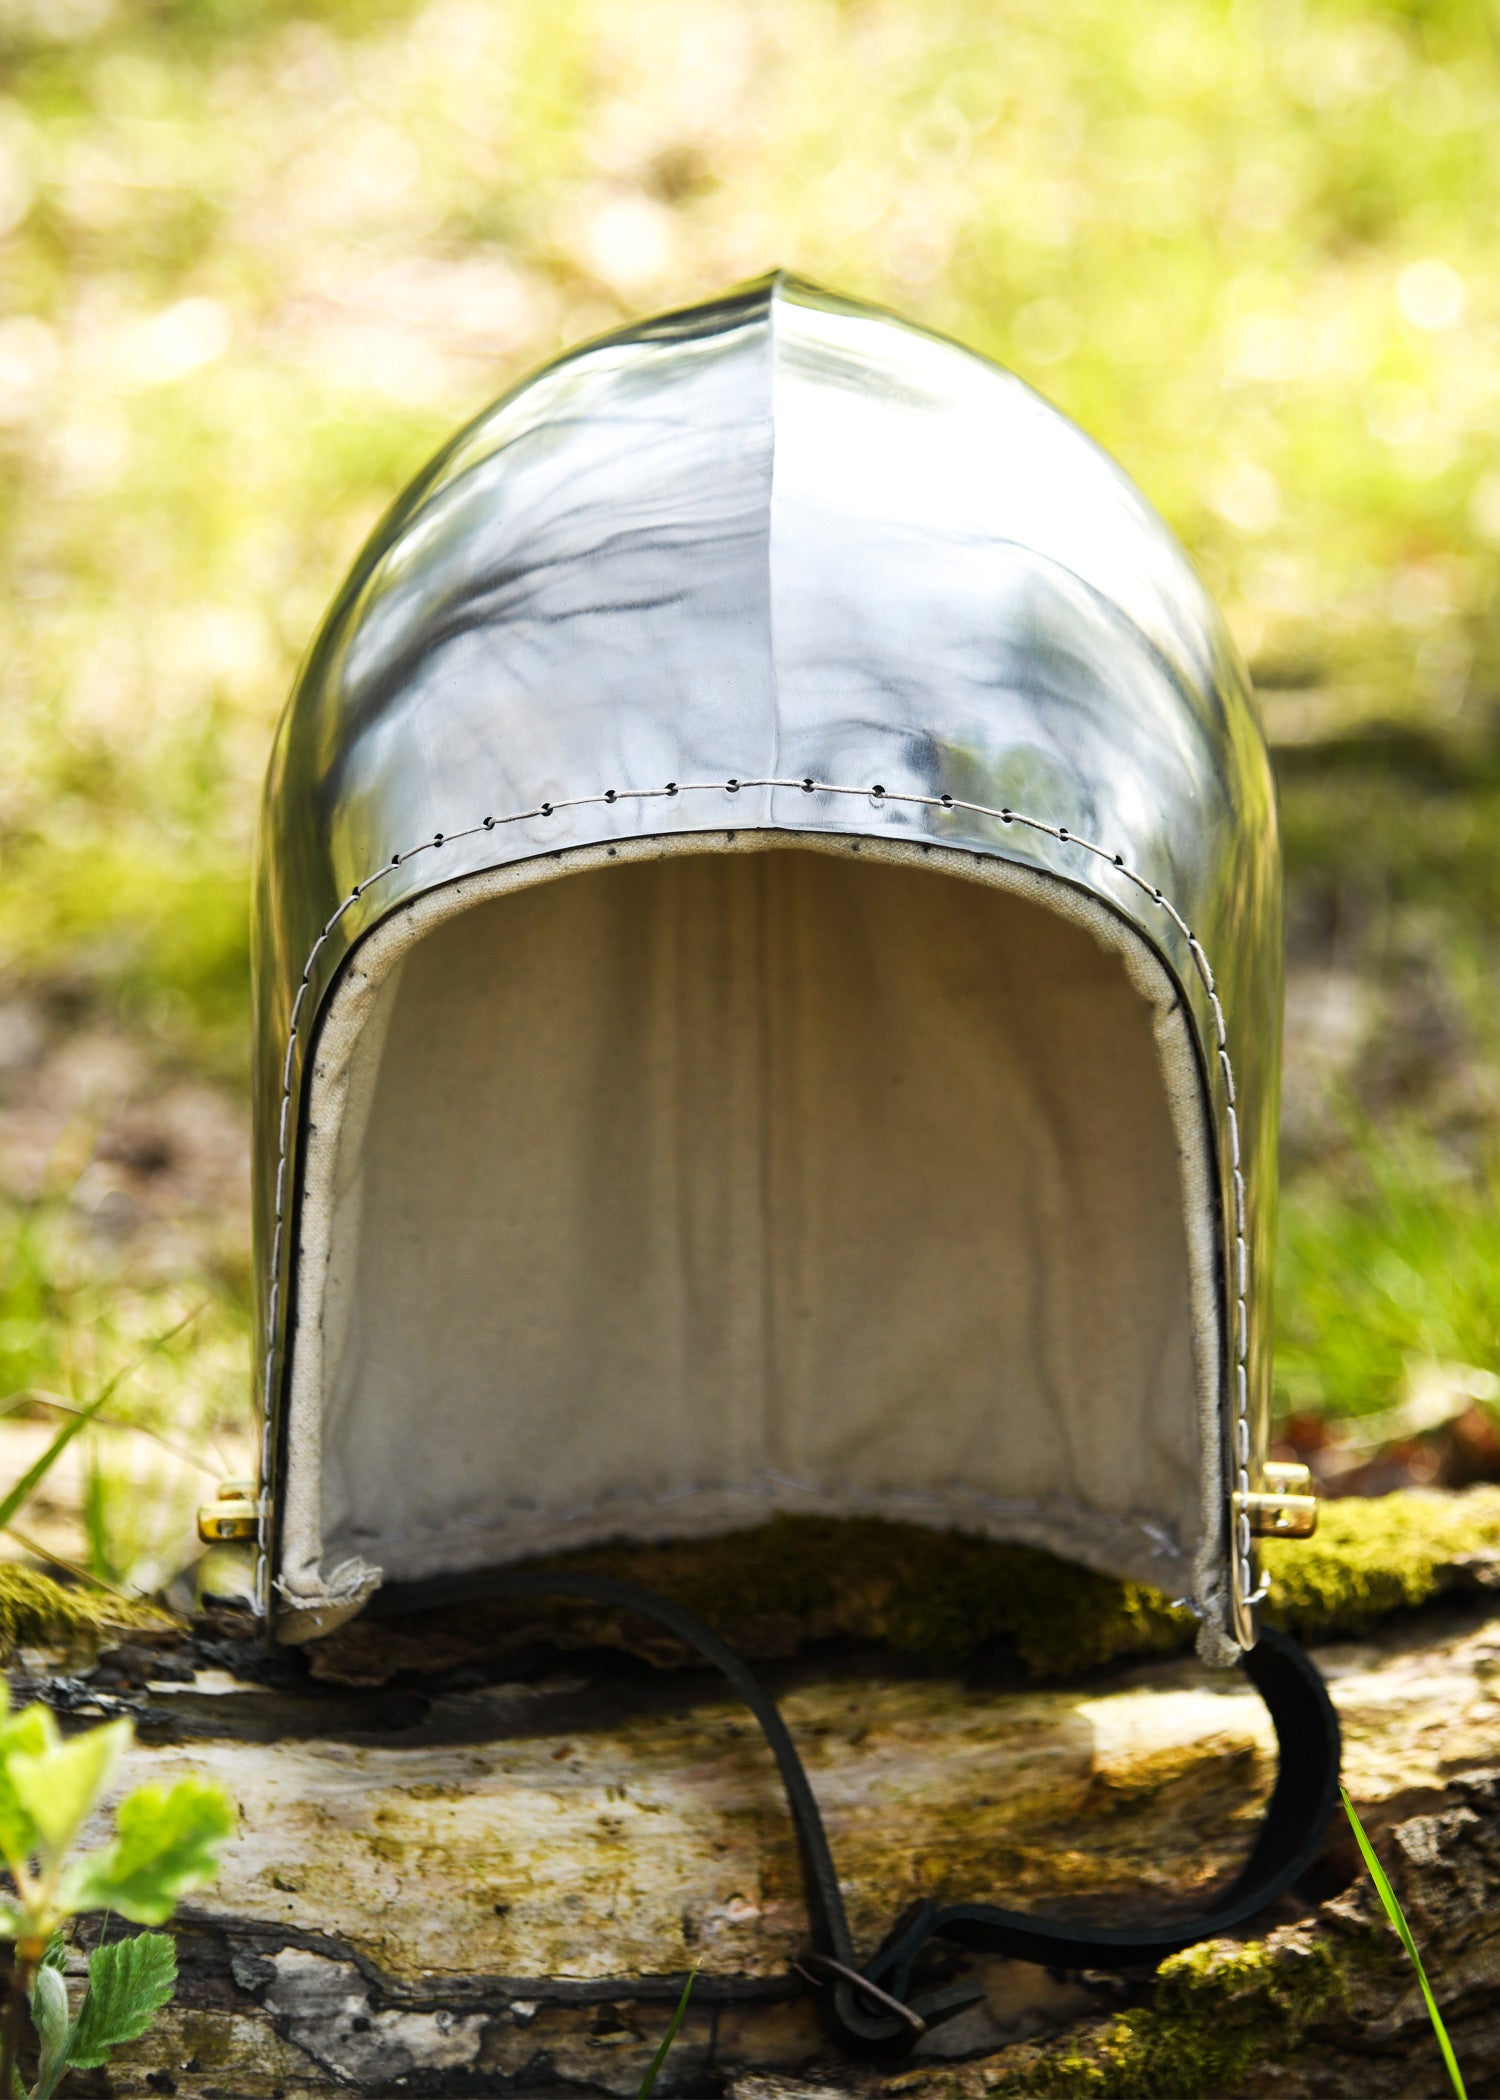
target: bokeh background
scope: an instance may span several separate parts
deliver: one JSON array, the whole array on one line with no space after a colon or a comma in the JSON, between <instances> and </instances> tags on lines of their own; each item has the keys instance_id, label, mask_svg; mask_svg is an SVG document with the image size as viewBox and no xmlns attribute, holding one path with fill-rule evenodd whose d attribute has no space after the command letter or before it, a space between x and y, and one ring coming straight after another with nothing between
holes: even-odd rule
<instances>
[{"instance_id":1,"label":"bokeh background","mask_svg":"<svg viewBox=\"0 0 1500 2100\"><path fill-rule=\"evenodd\" d=\"M57 1554L114 1583L158 1584L189 1554L193 1505L248 1460L247 881L258 786L276 713L321 610L377 515L440 439L531 366L581 337L780 264L895 307L999 357L1078 419L1130 469L1196 555L1257 675L1281 783L1289 875L1289 991L1278 1378L1284 1437L1338 1490L1500 1475L1500 603L1500 15L1484 0L1151 0L430 0L0 0L0 1486L44 1447L69 1407L111 1393L0 1550Z\"/></svg>"}]
</instances>

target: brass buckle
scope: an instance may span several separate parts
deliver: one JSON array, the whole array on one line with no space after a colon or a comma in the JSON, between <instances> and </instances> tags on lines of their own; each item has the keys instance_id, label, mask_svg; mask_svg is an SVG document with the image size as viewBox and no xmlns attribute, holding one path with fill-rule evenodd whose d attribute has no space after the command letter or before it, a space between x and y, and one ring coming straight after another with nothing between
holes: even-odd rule
<instances>
[{"instance_id":1,"label":"brass buckle","mask_svg":"<svg viewBox=\"0 0 1500 2100\"><path fill-rule=\"evenodd\" d=\"M221 1482L216 1500L200 1507L197 1513L197 1526L199 1539L209 1545L256 1539L261 1521L257 1482L241 1479L232 1479Z\"/></svg>"},{"instance_id":2,"label":"brass buckle","mask_svg":"<svg viewBox=\"0 0 1500 2100\"><path fill-rule=\"evenodd\" d=\"M1309 1467L1300 1463L1268 1462L1263 1467L1264 1488L1258 1493L1236 1493L1233 1498L1236 1515L1247 1517L1252 1537L1311 1538L1317 1528L1318 1508Z\"/></svg>"}]
</instances>

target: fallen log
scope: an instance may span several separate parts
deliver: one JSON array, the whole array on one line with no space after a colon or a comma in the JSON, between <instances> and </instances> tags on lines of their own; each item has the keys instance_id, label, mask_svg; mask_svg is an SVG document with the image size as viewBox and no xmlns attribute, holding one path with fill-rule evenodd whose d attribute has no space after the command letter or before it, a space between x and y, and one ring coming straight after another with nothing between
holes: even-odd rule
<instances>
[{"instance_id":1,"label":"fallen log","mask_svg":"<svg viewBox=\"0 0 1500 2100\"><path fill-rule=\"evenodd\" d=\"M816 1994L792 1965L806 1943L797 1857L773 1772L754 1725L710 1675L625 1653L639 1632L531 1616L445 1614L418 1655L419 1627L371 1624L320 1654L266 1656L230 1614L207 1615L169 1644L139 1631L71 1673L28 1651L18 1685L85 1714L132 1709L139 1729L127 1781L207 1770L239 1803L241 1823L218 1882L179 1918L180 1994L150 2035L94 2080L96 2091L270 2100L317 2092L634 2092L690 1969L700 1968L690 2011L658 2091L763 2100L822 2090L965 2100L987 2093L1209 2095L1420 2094L1444 2090L1421 1998L1339 1828L1305 1887L1241 1940L1195 1949L1135 1983L981 1961L985 2002L929 2035L901 2065L850 2062L824 2039ZM1116 1660L1057 1683L1036 1681L1048 1650L1038 1635L1030 1673L1015 1641L955 1660L950 1596L941 1670L920 1659L920 1599L852 1579L846 1551L840 1581L802 1576L817 1613L760 1611L757 1640L823 1806L859 1944L871 1947L914 1896L985 1897L1106 1917L1200 1905L1232 1873L1269 1786L1271 1739L1263 1708L1237 1675L1209 1672L1179 1650L1192 1633L1159 1599L1105 1613ZM1500 1654L1499 1497L1397 1498L1329 1526L1324 1575L1282 1584L1293 1608L1337 1634L1317 1648L1346 1730L1346 1781L1397 1880L1475 2096L1500 2089ZM1372 1542L1384 1521L1394 1581ZM881 1617L885 1643L849 1621ZM1359 1533L1339 1560L1338 1523Z\"/></svg>"}]
</instances>

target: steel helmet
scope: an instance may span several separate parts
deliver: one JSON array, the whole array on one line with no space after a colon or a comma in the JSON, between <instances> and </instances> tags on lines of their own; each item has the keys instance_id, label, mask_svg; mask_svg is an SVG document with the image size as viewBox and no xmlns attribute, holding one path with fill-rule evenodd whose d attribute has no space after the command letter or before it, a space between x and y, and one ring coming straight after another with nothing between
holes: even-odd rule
<instances>
[{"instance_id":1,"label":"steel helmet","mask_svg":"<svg viewBox=\"0 0 1500 2100\"><path fill-rule=\"evenodd\" d=\"M783 275L589 343L526 380L457 436L405 492L368 543L312 647L275 740L261 825L256 920L256 1235L264 1460L257 1507L263 1603L285 1640L325 1632L386 1586L481 1570L604 1539L706 1535L786 1510L883 1515L1028 1542L1193 1600L1205 1654L1224 1662L1256 1639L1257 1530L1301 1521L1266 1460L1281 984L1279 857L1271 773L1243 668L1195 571L1131 481L1059 412L989 360L889 315Z\"/></svg>"}]
</instances>

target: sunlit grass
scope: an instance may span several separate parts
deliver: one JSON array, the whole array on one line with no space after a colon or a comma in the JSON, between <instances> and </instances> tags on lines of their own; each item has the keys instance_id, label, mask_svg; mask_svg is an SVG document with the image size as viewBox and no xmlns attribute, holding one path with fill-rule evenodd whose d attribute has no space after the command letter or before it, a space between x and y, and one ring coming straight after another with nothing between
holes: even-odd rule
<instances>
[{"instance_id":1,"label":"sunlit grass","mask_svg":"<svg viewBox=\"0 0 1500 2100\"><path fill-rule=\"evenodd\" d=\"M59 1199L20 1209L0 1209L0 1421L32 1427L38 1453L60 1433L68 1485L43 1477L28 1497L37 1507L16 1517L29 1547L39 1544L108 1583L153 1591L177 1570L189 1553L194 1507L210 1493L215 1477L243 1471L252 1447L248 1418L248 1315L241 1279L204 1272L157 1283L102 1270ZM66 1449L102 1392L96 1423L79 1436L80 1459Z\"/></svg>"},{"instance_id":2,"label":"sunlit grass","mask_svg":"<svg viewBox=\"0 0 1500 2100\"><path fill-rule=\"evenodd\" d=\"M1387 1142L1366 1130L1353 1154L1334 1172L1300 1175L1282 1204L1278 1290L1277 1388L1284 1407L1336 1415L1371 1413L1395 1402L1413 1363L1430 1360L1493 1372L1500 1364L1500 1156L1491 1145L1465 1170L1413 1131Z\"/></svg>"},{"instance_id":3,"label":"sunlit grass","mask_svg":"<svg viewBox=\"0 0 1500 2100\"><path fill-rule=\"evenodd\" d=\"M150 1428L165 1430L184 1412L180 1388L192 1377L194 1420L206 1429L237 1423L244 1410L237 1386L244 1372L248 1312L243 1276L201 1270L192 1277L160 1281L107 1273L60 1200L0 1209L0 1403L36 1391L76 1403L129 1362L137 1367L115 1411ZM169 1332L173 1340L161 1344L154 1339Z\"/></svg>"},{"instance_id":4,"label":"sunlit grass","mask_svg":"<svg viewBox=\"0 0 1500 2100\"><path fill-rule=\"evenodd\" d=\"M111 1012L164 1048L174 1047L203 1071L243 1082L248 1060L248 884L243 862L203 866L182 854L163 865L159 839L147 836L134 852L127 841L92 842L80 851L44 838L13 846L4 857L4 886L0 890L0 938L13 969L45 980L64 971L105 992Z\"/></svg>"},{"instance_id":5,"label":"sunlit grass","mask_svg":"<svg viewBox=\"0 0 1500 2100\"><path fill-rule=\"evenodd\" d=\"M1293 959L1311 957L1312 990L1330 973L1361 991L1344 1040L1331 1046L1291 1030L1288 1091L1316 1098L1311 1125L1293 1119L1285 1166L1277 1292L1277 1387L1281 1407L1342 1415L1376 1412L1398 1400L1415 1364L1434 1362L1500 1372L1500 795L1489 747L1456 745L1439 728L1425 739L1334 747L1315 764L1297 758L1284 768L1282 801Z\"/></svg>"}]
</instances>

